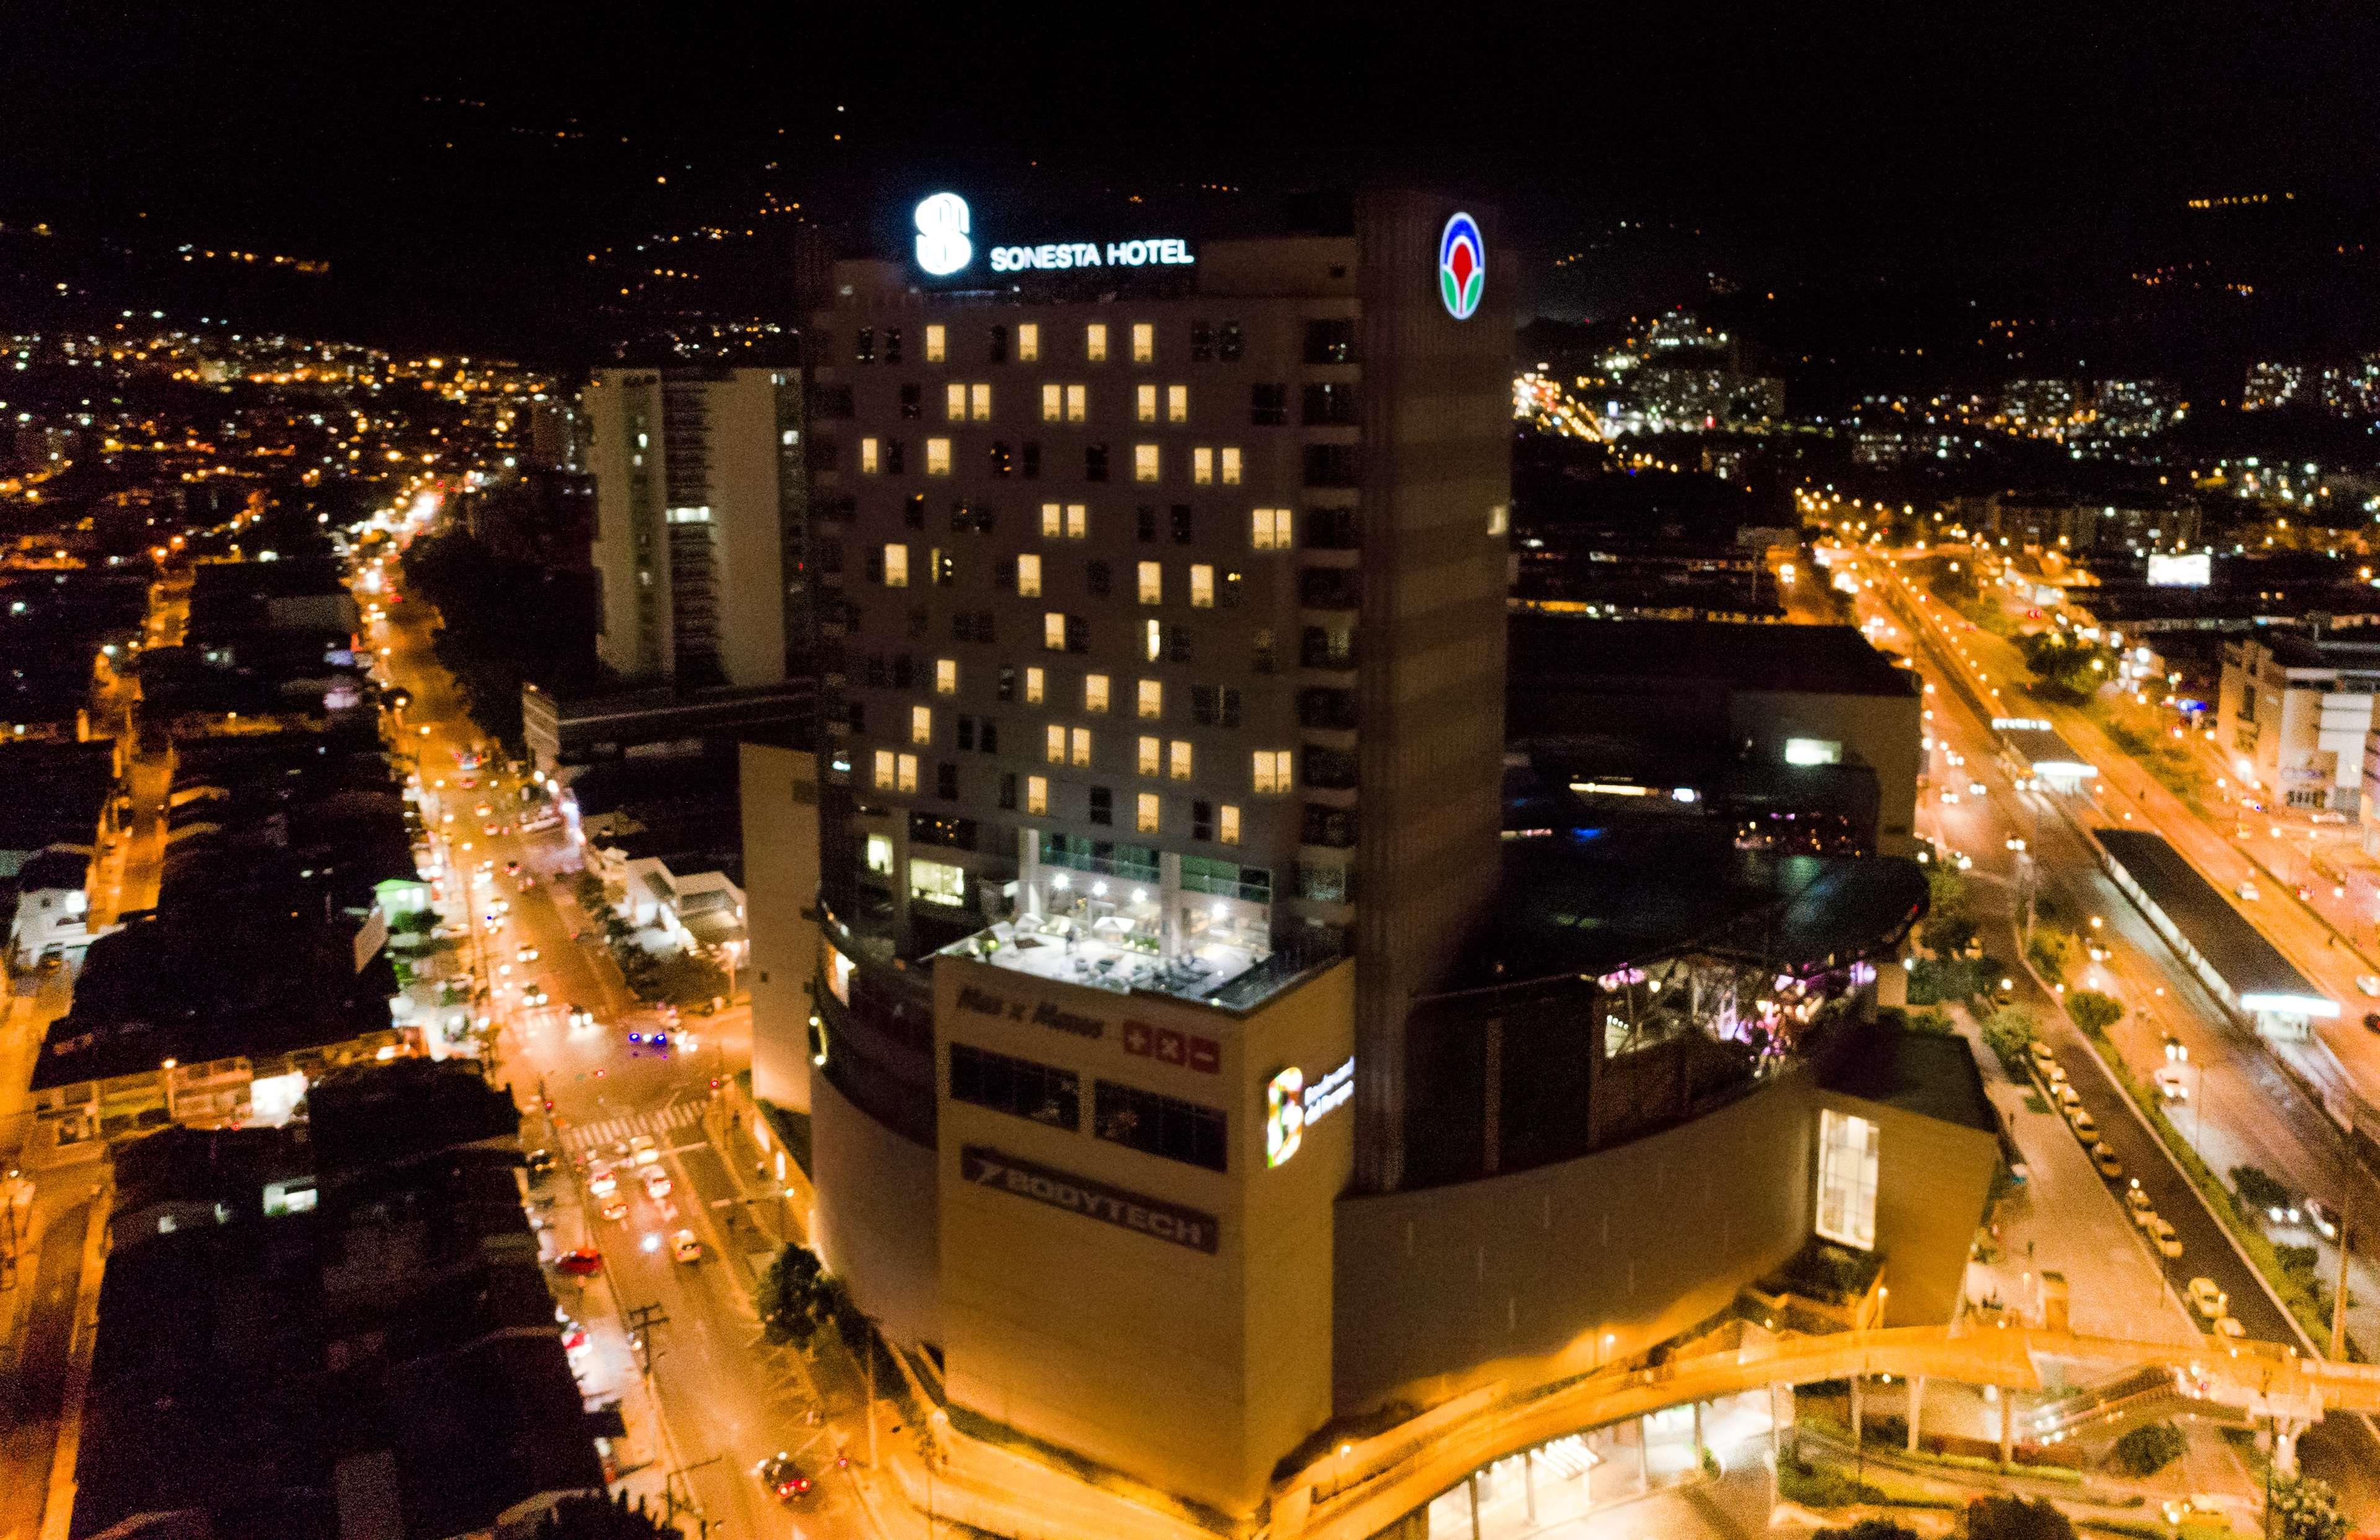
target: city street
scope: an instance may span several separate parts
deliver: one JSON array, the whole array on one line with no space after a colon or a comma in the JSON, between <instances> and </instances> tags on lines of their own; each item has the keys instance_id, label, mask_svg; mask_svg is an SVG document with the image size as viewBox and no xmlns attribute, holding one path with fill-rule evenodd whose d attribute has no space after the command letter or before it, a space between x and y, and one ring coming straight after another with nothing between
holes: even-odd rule
<instances>
[{"instance_id":1,"label":"city street","mask_svg":"<svg viewBox=\"0 0 2380 1540\"><path fill-rule=\"evenodd\" d=\"M709 1135L715 1085L749 1065L749 1007L688 1016L667 1049L628 1042L631 1030L649 1039L662 1020L627 992L596 920L581 913L569 889L579 866L565 831L485 833L486 823L517 824L522 783L493 761L466 771L459 757L480 746L453 682L430 651L433 617L395 598L401 586L394 560L384 568L388 621L370 631L388 681L412 694L395 741L419 763L425 819L450 856L441 905L460 919L461 884L470 883L466 957L494 974L495 1073L524 1108L523 1145L553 1148L561 1165L546 1184L549 1257L588 1244L602 1252L603 1277L584 1286L556 1270L554 1290L590 1332L582 1384L593 1405L626 1396L633 1444L644 1364L662 1414L651 1467L626 1473L625 1486L655 1505L691 1503L712 1534L772 1538L786 1534L785 1510L752 1472L777 1452L791 1452L818 1489L797 1504L803 1534L828 1536L870 1533L848 1473L834 1471L835 1453L854 1435L833 1419L809 1420L818 1400L802 1353L767 1345L750 1297L755 1276L776 1254L780 1202L749 1203ZM589 1158L620 1161L625 1217L607 1221L588 1206L580 1163ZM655 1198L623 1158L628 1139L653 1136L671 1190ZM702 1245L699 1262L674 1260L672 1236L690 1229ZM520 989L532 982L546 989L549 1004L524 1006ZM628 1315L652 1311L638 1345L631 1345ZM503 867L516 859L536 884L525 892ZM591 1009L595 1025L571 1027L571 1007ZM510 900L510 913L492 914L497 898ZM475 880L480 861L496 869Z\"/></svg>"}]
</instances>

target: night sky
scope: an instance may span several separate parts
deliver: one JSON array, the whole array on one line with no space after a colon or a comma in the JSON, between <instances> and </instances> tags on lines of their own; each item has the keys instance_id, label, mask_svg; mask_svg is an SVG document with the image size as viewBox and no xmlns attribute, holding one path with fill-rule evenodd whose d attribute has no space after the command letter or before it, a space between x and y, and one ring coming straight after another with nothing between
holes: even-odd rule
<instances>
[{"instance_id":1,"label":"night sky","mask_svg":"<svg viewBox=\"0 0 2380 1540\"><path fill-rule=\"evenodd\" d=\"M2165 261L2260 261L2278 248L2351 246L2371 225L2380 139L2380 7L2360 6L1020 6L547 5L231 6L10 5L0 21L0 214L171 249L185 241L332 260L331 307L364 331L430 327L525 342L590 288L586 258L658 233L751 224L771 198L833 226L938 179L1116 200L1209 185L1265 192L1385 175L1500 198L1548 279L1533 292L1564 314L1694 299L1698 289L1891 282L1993 294L2061 293ZM2185 208L2190 198L2293 193L2289 208L2227 222ZM740 273L710 279L715 302L771 261L763 236Z\"/></svg>"}]
</instances>

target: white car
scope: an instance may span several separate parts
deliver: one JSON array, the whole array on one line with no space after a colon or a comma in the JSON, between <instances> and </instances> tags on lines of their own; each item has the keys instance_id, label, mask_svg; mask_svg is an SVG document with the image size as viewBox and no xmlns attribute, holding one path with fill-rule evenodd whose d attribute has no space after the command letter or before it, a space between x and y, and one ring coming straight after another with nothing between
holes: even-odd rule
<instances>
[{"instance_id":1,"label":"white car","mask_svg":"<svg viewBox=\"0 0 2380 1540\"><path fill-rule=\"evenodd\" d=\"M650 1166L657 1163L660 1158L656 1141L652 1135L640 1134L631 1138L629 1145L634 1163L639 1166Z\"/></svg>"},{"instance_id":2,"label":"white car","mask_svg":"<svg viewBox=\"0 0 2380 1540\"><path fill-rule=\"evenodd\" d=\"M2368 996L2380 996L2380 976L2366 974L2357 976L2355 982L2359 990Z\"/></svg>"},{"instance_id":3,"label":"white car","mask_svg":"<svg viewBox=\"0 0 2380 1540\"><path fill-rule=\"evenodd\" d=\"M2152 1078L2160 1096L2166 1100L2180 1101L2188 1099L2189 1089L2182 1072L2178 1066L2167 1065L2155 1070Z\"/></svg>"},{"instance_id":4,"label":"white car","mask_svg":"<svg viewBox=\"0 0 2380 1540\"><path fill-rule=\"evenodd\" d=\"M1987 789L1984 782L1973 782L1969 784L1968 791L1970 795L1979 798L1987 796Z\"/></svg>"}]
</instances>

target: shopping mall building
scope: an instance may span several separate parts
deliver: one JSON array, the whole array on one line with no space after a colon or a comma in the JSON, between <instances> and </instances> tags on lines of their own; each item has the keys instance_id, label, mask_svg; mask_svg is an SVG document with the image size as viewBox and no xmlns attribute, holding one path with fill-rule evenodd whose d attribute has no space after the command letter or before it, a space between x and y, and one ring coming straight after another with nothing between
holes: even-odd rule
<instances>
[{"instance_id":1,"label":"shopping mall building","mask_svg":"<svg viewBox=\"0 0 2380 1540\"><path fill-rule=\"evenodd\" d=\"M1513 270L1491 210L1429 195L1369 194L1265 234L1206 237L1154 219L1048 216L941 193L902 209L899 256L842 262L811 331L809 552L821 586L828 732L812 784L793 755L762 779L756 868L816 821L820 875L809 1096L820 1253L969 1430L1103 1468L1230 1524L1263 1514L1277 1479L1339 1437L1491 1385L1515 1394L1642 1355L1718 1319L1817 1237L1884 1261L1891 1320L1947 1322L1998 1153L1971 1061L1870 1024L1925 897L1921 870L1902 859L1750 853L1671 820L1633 829L1507 829L1503 727Z\"/></svg>"}]
</instances>

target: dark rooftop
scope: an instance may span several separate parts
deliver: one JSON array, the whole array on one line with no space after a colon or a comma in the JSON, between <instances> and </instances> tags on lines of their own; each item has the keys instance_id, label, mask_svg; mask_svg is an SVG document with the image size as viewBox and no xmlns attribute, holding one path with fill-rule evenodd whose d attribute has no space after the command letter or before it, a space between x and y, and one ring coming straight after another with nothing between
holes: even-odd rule
<instances>
[{"instance_id":1,"label":"dark rooftop","mask_svg":"<svg viewBox=\"0 0 2380 1540\"><path fill-rule=\"evenodd\" d=\"M1918 693L1913 674L1894 665L1854 627L1687 621L1614 621L1520 614L1510 620L1510 680L1516 694L1547 685L1623 683L1633 692L1658 692L1672 682L1716 683L1742 689L1901 697Z\"/></svg>"},{"instance_id":2,"label":"dark rooftop","mask_svg":"<svg viewBox=\"0 0 2380 1540\"><path fill-rule=\"evenodd\" d=\"M2328 998L2301 974L2163 838L2144 831L2102 827L2094 831L2099 842L2237 995L2325 1000Z\"/></svg>"},{"instance_id":3,"label":"dark rooftop","mask_svg":"<svg viewBox=\"0 0 2380 1540\"><path fill-rule=\"evenodd\" d=\"M1896 1030L1881 1024L1860 1030L1829 1057L1821 1079L1827 1088L1940 1121L1994 1134L1998 1127L1972 1050L1963 1037L1953 1035Z\"/></svg>"}]
</instances>

